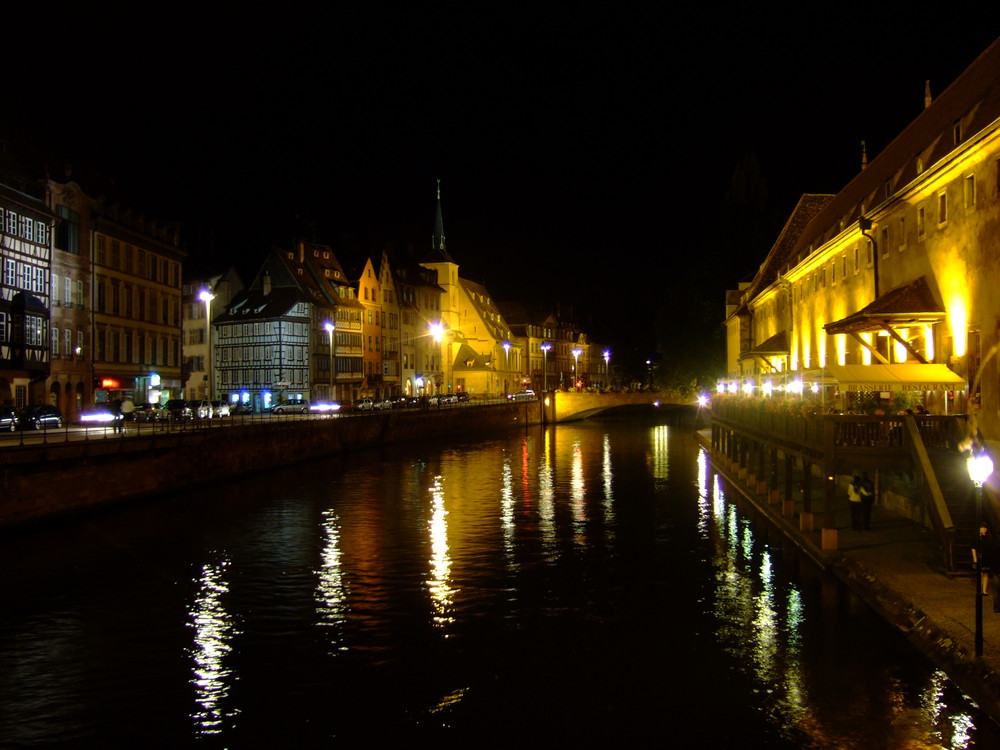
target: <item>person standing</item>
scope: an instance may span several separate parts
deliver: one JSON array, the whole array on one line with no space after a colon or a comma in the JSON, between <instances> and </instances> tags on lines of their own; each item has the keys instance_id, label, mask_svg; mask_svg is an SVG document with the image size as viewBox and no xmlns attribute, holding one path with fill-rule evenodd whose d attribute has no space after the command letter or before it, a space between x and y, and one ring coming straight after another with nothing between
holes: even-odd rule
<instances>
[{"instance_id":1,"label":"person standing","mask_svg":"<svg viewBox=\"0 0 1000 750\"><path fill-rule=\"evenodd\" d=\"M863 510L862 499L860 493L860 488L861 478L855 475L848 487L848 495L851 514L851 519L852 529L857 531L862 529L863 519Z\"/></svg>"},{"instance_id":2,"label":"person standing","mask_svg":"<svg viewBox=\"0 0 1000 750\"><path fill-rule=\"evenodd\" d=\"M875 486L872 480L868 476L867 472L863 471L858 484L858 492L862 508L862 527L865 531L870 529L872 510L875 500Z\"/></svg>"}]
</instances>

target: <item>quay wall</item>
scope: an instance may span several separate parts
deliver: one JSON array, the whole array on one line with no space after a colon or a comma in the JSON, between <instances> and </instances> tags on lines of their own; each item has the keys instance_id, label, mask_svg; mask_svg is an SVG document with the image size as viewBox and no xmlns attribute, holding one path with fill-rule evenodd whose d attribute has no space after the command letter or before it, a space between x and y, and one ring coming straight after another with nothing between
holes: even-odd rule
<instances>
[{"instance_id":1,"label":"quay wall","mask_svg":"<svg viewBox=\"0 0 1000 750\"><path fill-rule=\"evenodd\" d=\"M235 477L241 477L328 455L393 443L501 431L543 422L541 401L493 405L411 411L394 411L327 418L302 417L227 424L208 428L161 431L103 440L74 440L36 445L13 446L0 450L0 530L50 520L112 504L172 493Z\"/></svg>"}]
</instances>

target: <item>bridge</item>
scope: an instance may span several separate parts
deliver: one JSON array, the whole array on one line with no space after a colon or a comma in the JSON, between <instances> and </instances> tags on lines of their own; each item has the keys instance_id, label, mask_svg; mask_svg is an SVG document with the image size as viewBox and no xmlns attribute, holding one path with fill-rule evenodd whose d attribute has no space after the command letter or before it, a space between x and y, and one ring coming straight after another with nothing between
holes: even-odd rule
<instances>
[{"instance_id":1,"label":"bridge","mask_svg":"<svg viewBox=\"0 0 1000 750\"><path fill-rule=\"evenodd\" d=\"M661 393L651 392L616 392L610 393L566 391L553 391L542 397L545 402L545 413L548 421L565 422L583 419L617 407L643 405L654 406L658 405L697 406L696 401L691 398L669 397Z\"/></svg>"}]
</instances>

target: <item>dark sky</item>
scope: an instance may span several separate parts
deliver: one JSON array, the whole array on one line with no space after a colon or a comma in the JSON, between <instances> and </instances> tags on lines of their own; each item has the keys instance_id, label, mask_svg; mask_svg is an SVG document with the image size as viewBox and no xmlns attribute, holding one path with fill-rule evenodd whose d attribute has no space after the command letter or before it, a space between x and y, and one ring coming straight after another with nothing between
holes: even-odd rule
<instances>
[{"instance_id":1,"label":"dark sky","mask_svg":"<svg viewBox=\"0 0 1000 750\"><path fill-rule=\"evenodd\" d=\"M862 139L872 157L920 111L925 78L937 94L1000 34L996 18L939 7L934 13L844 5L800 15L699 4L690 10L645 5L573 13L489 5L458 11L439 5L404 10L259 13L256 18L171 15L130 20L81 15L40 39L58 52L23 49L57 112L14 113L15 122L74 158L95 163L148 203L148 212L213 227L216 254L251 268L273 243L288 244L297 223L314 225L317 239L335 244L346 230L413 238L420 254L430 246L436 177L442 180L445 227L450 250L467 277L485 283L497 299L525 296L616 309L646 310L682 292L716 298L759 265L766 251L735 247L709 253L724 194L737 161L750 150L757 154L774 211L787 211L802 192L836 192L858 170Z\"/></svg>"}]
</instances>

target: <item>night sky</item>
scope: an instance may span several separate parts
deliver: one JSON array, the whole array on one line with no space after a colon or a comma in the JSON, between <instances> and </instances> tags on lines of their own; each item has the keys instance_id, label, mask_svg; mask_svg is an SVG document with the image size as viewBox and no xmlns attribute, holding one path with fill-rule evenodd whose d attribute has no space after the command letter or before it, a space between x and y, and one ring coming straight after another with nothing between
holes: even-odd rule
<instances>
[{"instance_id":1,"label":"night sky","mask_svg":"<svg viewBox=\"0 0 1000 750\"><path fill-rule=\"evenodd\" d=\"M495 298L560 302L626 323L663 305L700 296L721 307L724 289L753 274L801 192L837 192L859 168L862 139L872 159L922 108L925 78L936 95L1000 34L998 18L940 7L934 12L841 5L800 16L699 5L696 11L643 4L585 13L471 4L458 11L435 4L420 8L285 14L270 10L253 19L171 13L151 20L82 16L39 38L19 41L57 115L40 108L5 112L6 121L47 145L114 176L149 214L186 220L191 255L233 261L249 275L269 248L305 231L336 248L345 231L414 242L418 258L430 247L436 179L440 177L447 245L466 277L486 284ZM752 151L761 167L774 233L745 243L719 237L719 217L735 167ZM49 43L57 54L44 54L28 41Z\"/></svg>"}]
</instances>

